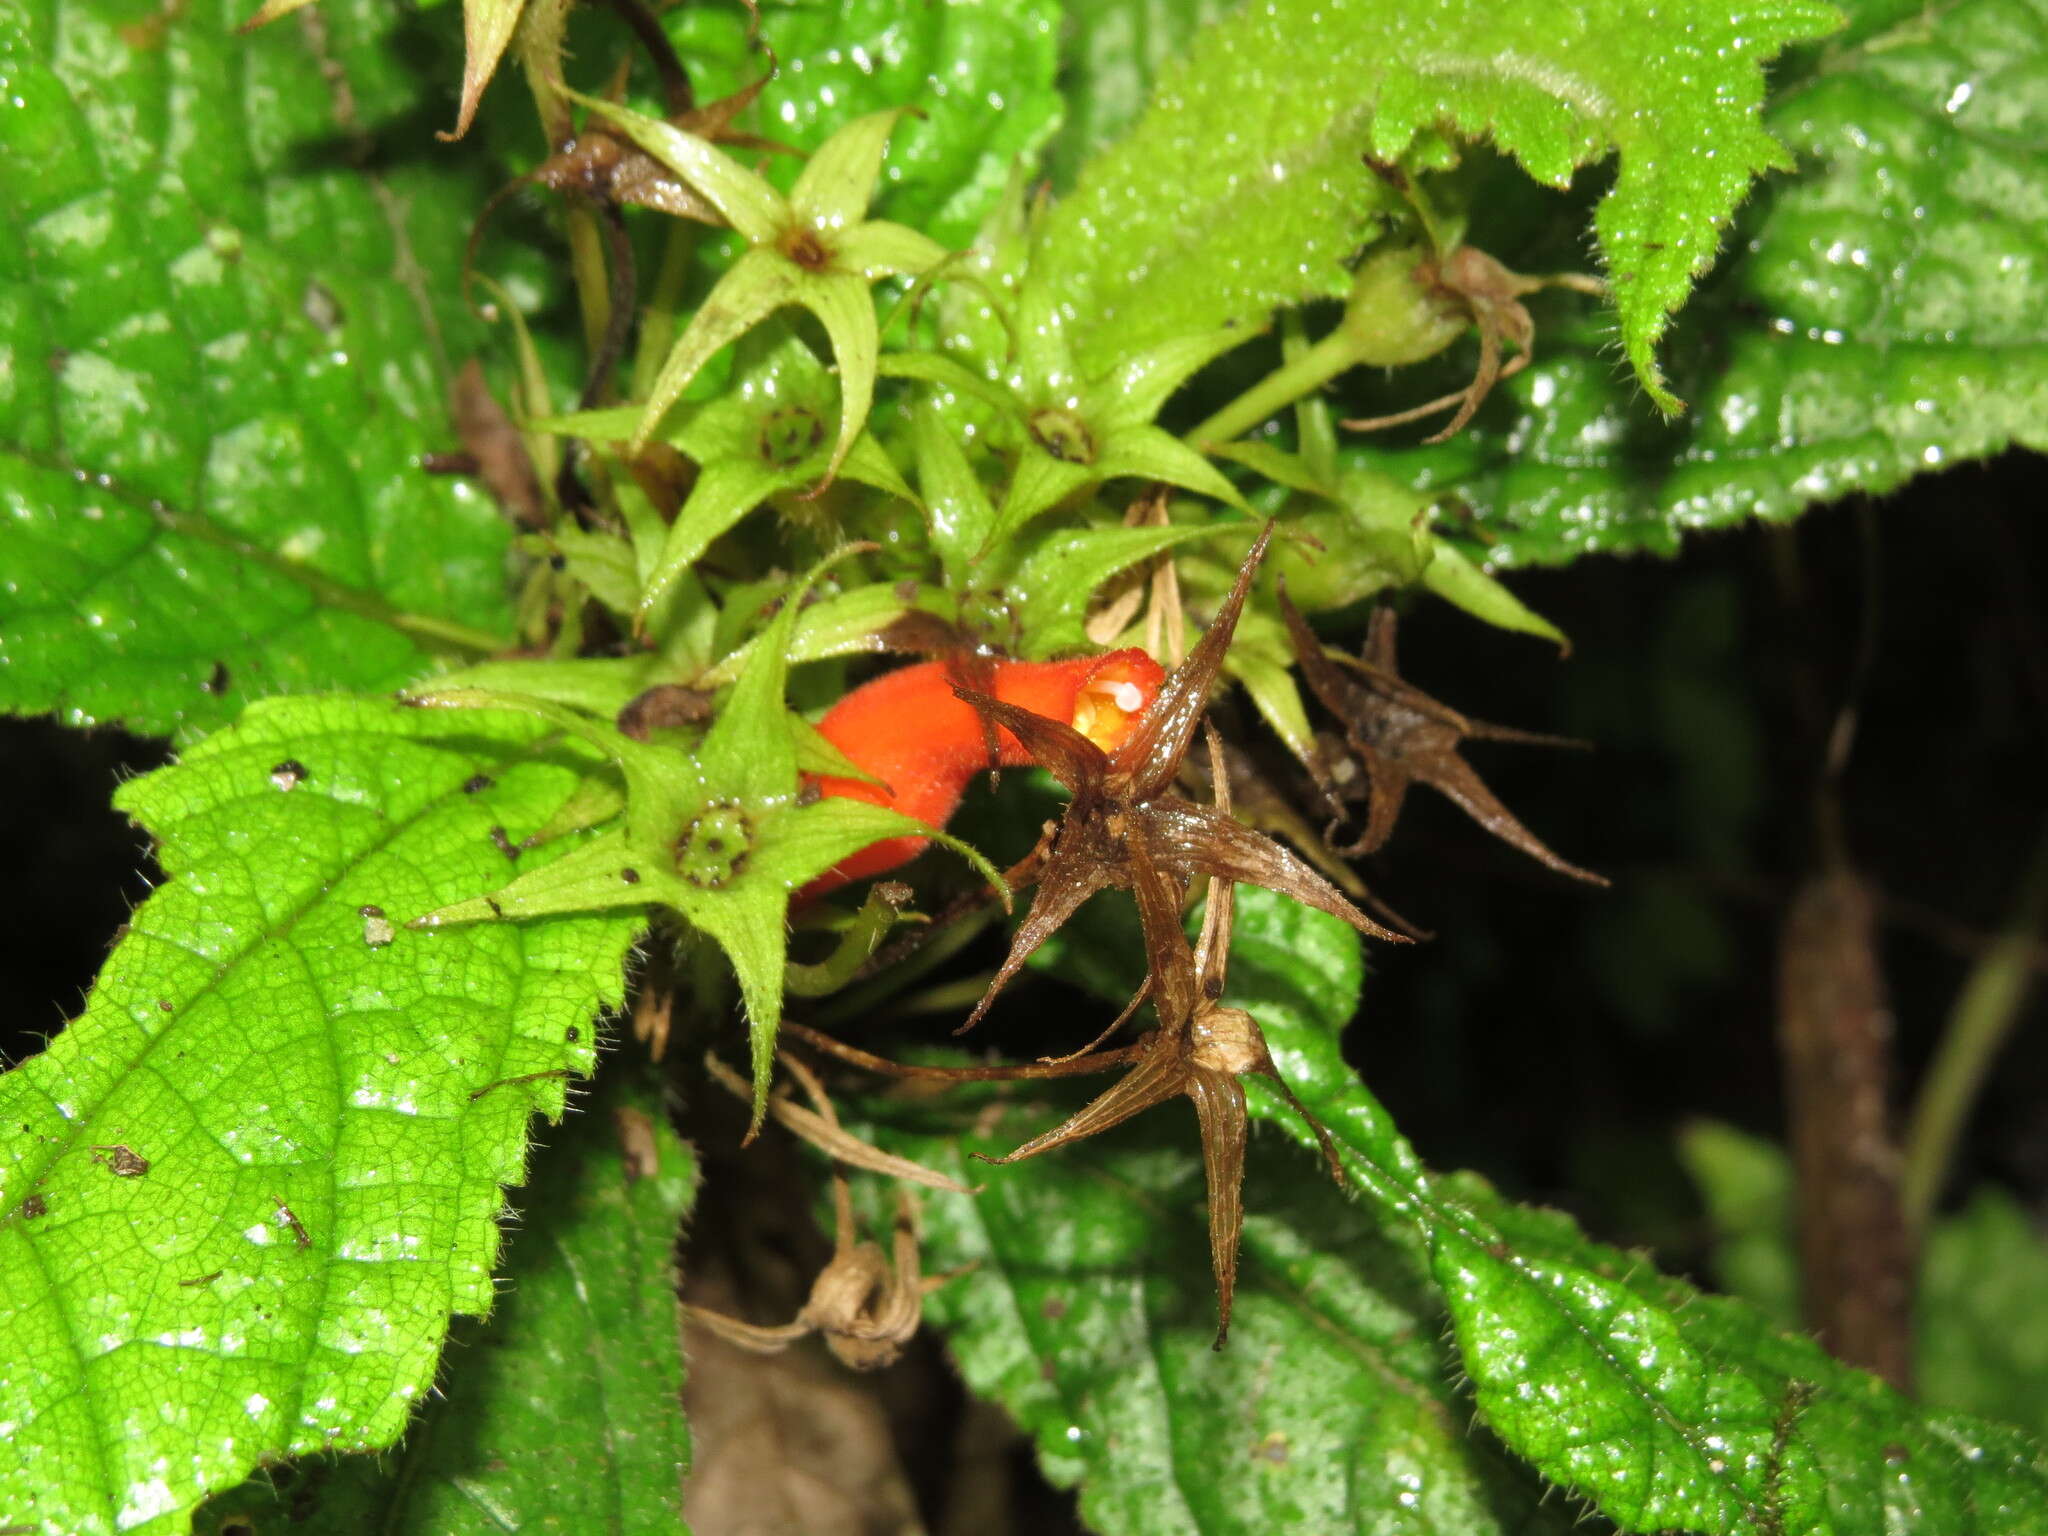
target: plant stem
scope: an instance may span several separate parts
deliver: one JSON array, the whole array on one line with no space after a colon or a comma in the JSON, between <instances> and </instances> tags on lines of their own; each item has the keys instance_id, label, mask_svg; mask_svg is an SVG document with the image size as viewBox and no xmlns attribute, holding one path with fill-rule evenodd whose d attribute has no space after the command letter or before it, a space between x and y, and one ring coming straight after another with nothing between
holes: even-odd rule
<instances>
[{"instance_id":1,"label":"plant stem","mask_svg":"<svg viewBox=\"0 0 2048 1536\"><path fill-rule=\"evenodd\" d=\"M1185 441L1200 450L1204 445L1231 441L1289 405L1316 390L1357 362L1357 342L1341 325L1320 341L1313 343L1185 435Z\"/></svg>"},{"instance_id":2,"label":"plant stem","mask_svg":"<svg viewBox=\"0 0 2048 1536\"><path fill-rule=\"evenodd\" d=\"M1325 483L1334 483L1337 473L1337 440L1334 414L1328 400L1317 390L1302 395L1295 403L1297 448L1311 474ZM1281 329L1283 361L1290 364L1298 362L1310 347L1300 310L1289 310L1282 316Z\"/></svg>"},{"instance_id":3,"label":"plant stem","mask_svg":"<svg viewBox=\"0 0 2048 1536\"><path fill-rule=\"evenodd\" d=\"M1924 1228L1946 1183L1961 1130L1983 1082L2024 1003L2033 976L2040 931L2048 917L2048 836L2044 836L2025 878L2015 910L2001 934L1974 964L1950 1013L1937 1051L1913 1108L1905 1145L1904 1202L1908 1222L1916 1229Z\"/></svg>"},{"instance_id":4,"label":"plant stem","mask_svg":"<svg viewBox=\"0 0 2048 1536\"><path fill-rule=\"evenodd\" d=\"M647 399L670 346L695 245L695 226L687 220L670 220L655 278L641 316L639 336L630 386L630 399Z\"/></svg>"}]
</instances>

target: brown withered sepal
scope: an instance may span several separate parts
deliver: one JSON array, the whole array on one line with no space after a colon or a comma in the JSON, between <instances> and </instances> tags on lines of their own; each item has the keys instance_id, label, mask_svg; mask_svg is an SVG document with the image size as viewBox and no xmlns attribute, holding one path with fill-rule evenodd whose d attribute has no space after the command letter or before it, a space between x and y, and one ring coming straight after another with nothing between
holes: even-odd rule
<instances>
[{"instance_id":1,"label":"brown withered sepal","mask_svg":"<svg viewBox=\"0 0 2048 1536\"><path fill-rule=\"evenodd\" d=\"M993 724L1008 730L1072 795L1036 873L1036 895L1002 966L961 1030L973 1027L1031 954L1094 894L1112 888L1132 890L1149 925L1148 907L1177 909L1188 881L1200 875L1263 886L1342 919L1367 936L1405 943L1406 937L1373 921L1297 855L1215 807L1196 805L1172 789L1237 625L1252 578L1273 533L1270 523L1251 548L1228 597L1187 659L1165 680L1152 704L1122 747L1108 755L1074 728L957 684L954 691Z\"/></svg>"},{"instance_id":2,"label":"brown withered sepal","mask_svg":"<svg viewBox=\"0 0 2048 1536\"><path fill-rule=\"evenodd\" d=\"M1212 1267L1218 1292L1219 1322L1214 1348L1224 1347L1231 1323L1243 1220L1242 1189L1250 1127L1241 1077L1255 1073L1268 1077L1318 1137L1333 1177L1342 1187L1345 1174L1327 1130L1304 1107L1276 1070L1260 1026L1248 1012L1223 1004L1234 917L1234 880L1211 877L1202 935L1192 952L1181 929L1179 889L1160 870L1141 869L1134 891L1140 908L1148 961L1147 984L1160 1024L1134 1047L1135 1062L1128 1074L1066 1121L1003 1157L982 1159L999 1165L1019 1161L1111 1129L1154 1105L1185 1095L1196 1111L1204 1163ZM1218 813L1230 815L1228 774L1213 727L1209 739Z\"/></svg>"},{"instance_id":3,"label":"brown withered sepal","mask_svg":"<svg viewBox=\"0 0 2048 1536\"><path fill-rule=\"evenodd\" d=\"M1280 610L1305 683L1342 725L1347 747L1367 777L1367 808L1364 828L1355 842L1340 851L1353 856L1377 851L1387 843L1411 786L1425 783L1454 802L1486 831L1561 874L1604 887L1609 881L1555 854L1506 808L1460 754L1468 738L1579 748L1582 742L1473 720L1439 702L1399 677L1394 612L1382 606L1371 619L1362 658L1355 659L1326 651L1281 585ZM1325 767L1319 767L1319 786L1341 816L1340 790Z\"/></svg>"}]
</instances>

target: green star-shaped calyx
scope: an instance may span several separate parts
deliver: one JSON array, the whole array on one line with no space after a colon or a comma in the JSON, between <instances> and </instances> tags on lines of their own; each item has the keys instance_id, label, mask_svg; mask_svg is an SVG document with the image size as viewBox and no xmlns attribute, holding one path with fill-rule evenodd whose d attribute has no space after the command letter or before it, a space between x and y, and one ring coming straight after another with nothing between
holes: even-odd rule
<instances>
[{"instance_id":1,"label":"green star-shaped calyx","mask_svg":"<svg viewBox=\"0 0 2048 1536\"><path fill-rule=\"evenodd\" d=\"M664 362L632 436L636 450L652 437L661 419L712 356L779 309L793 305L813 312L830 338L841 381L841 421L823 479L834 478L846 461L871 404L879 350L879 330L868 288L883 277L924 274L948 254L935 241L903 225L864 217L879 175L884 148L901 111L874 113L854 120L816 151L787 196L698 135L655 118L591 98L577 98L700 192L750 245L709 293Z\"/></svg>"},{"instance_id":2,"label":"green star-shaped calyx","mask_svg":"<svg viewBox=\"0 0 2048 1536\"><path fill-rule=\"evenodd\" d=\"M784 990L788 912L792 894L820 873L875 841L911 833L957 849L1002 890L995 868L961 841L889 809L839 797L801 803L798 750L783 703L789 645L800 598L825 567L818 567L795 583L693 756L665 744L635 740L608 723L532 695L485 689L428 689L410 696L418 706L510 708L543 717L602 752L624 776L626 804L621 819L560 858L520 876L500 889L418 916L414 928L660 904L718 942L735 967L750 1029L757 1127L764 1108Z\"/></svg>"}]
</instances>

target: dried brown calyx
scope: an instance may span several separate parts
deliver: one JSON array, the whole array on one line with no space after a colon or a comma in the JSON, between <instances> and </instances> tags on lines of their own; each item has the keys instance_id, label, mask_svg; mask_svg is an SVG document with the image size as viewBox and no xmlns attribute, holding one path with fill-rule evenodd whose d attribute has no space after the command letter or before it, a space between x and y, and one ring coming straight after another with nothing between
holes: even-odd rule
<instances>
[{"instance_id":1,"label":"dried brown calyx","mask_svg":"<svg viewBox=\"0 0 2048 1536\"><path fill-rule=\"evenodd\" d=\"M1411 785L1425 783L1453 801L1488 832L1559 873L1604 887L1609 881L1555 854L1506 808L1460 754L1468 738L1565 747L1584 746L1572 740L1476 721L1438 702L1398 676L1395 613L1386 607L1374 611L1361 659L1327 651L1286 595L1283 583L1278 602L1305 683L1342 725L1345 742L1366 779L1367 812L1362 833L1344 852L1349 856L1374 852L1386 844ZM1343 787L1320 764L1312 766L1325 795L1341 818Z\"/></svg>"},{"instance_id":2,"label":"dried brown calyx","mask_svg":"<svg viewBox=\"0 0 2048 1536\"><path fill-rule=\"evenodd\" d=\"M1434 299L1468 314L1480 338L1480 358L1472 381L1462 389L1410 409L1377 417L1344 420L1343 426L1357 430L1377 430L1418 420L1455 407L1455 414L1445 427L1424 441L1434 443L1447 440L1467 425L1496 384L1526 367L1533 353L1536 326L1522 299L1546 287L1564 287L1598 296L1606 293L1604 282L1590 275L1570 273L1531 277L1513 272L1489 254L1473 246L1463 245L1423 260L1414 267L1414 280Z\"/></svg>"},{"instance_id":3,"label":"dried brown calyx","mask_svg":"<svg viewBox=\"0 0 2048 1536\"><path fill-rule=\"evenodd\" d=\"M1094 894L1112 888L1132 890L1150 927L1149 906L1177 911L1188 881L1205 876L1263 886L1342 919L1366 935L1404 943L1406 937L1376 923L1298 856L1214 806L1199 806L1174 792L1173 786L1231 640L1251 582L1273 532L1270 523L1253 544L1228 597L1187 659L1167 677L1142 721L1112 756L1071 727L960 685L954 691L991 723L1007 730L1072 792L1070 804L1040 853L1013 872L1013 884L1036 877L1035 899L991 985L962 1028L971 1028L1032 953Z\"/></svg>"},{"instance_id":4,"label":"dried brown calyx","mask_svg":"<svg viewBox=\"0 0 2048 1536\"><path fill-rule=\"evenodd\" d=\"M1218 1350L1226 1343L1232 1314L1243 1218L1242 1190L1249 1130L1242 1076L1254 1073L1268 1077L1318 1136L1334 1179L1342 1186L1344 1171L1328 1132L1304 1107L1276 1071L1260 1026L1248 1012L1223 1004L1234 916L1234 881L1211 877L1202 934L1191 952L1181 928L1179 890L1157 870L1147 870L1135 888L1143 923L1149 970L1147 984L1160 1024L1133 1048L1134 1066L1117 1083L1066 1121L1004 1157L983 1159L998 1164L1019 1161L1110 1129L1153 1105L1185 1095L1194 1106L1199 1126L1207 1188L1210 1247L1219 1303ZM1208 734L1218 813L1230 815L1227 768L1213 727Z\"/></svg>"},{"instance_id":5,"label":"dried brown calyx","mask_svg":"<svg viewBox=\"0 0 2048 1536\"><path fill-rule=\"evenodd\" d=\"M960 1082L1061 1078L1128 1066L1126 1075L1066 1121L991 1163L1015 1163L1109 1130L1155 1105L1185 1095L1196 1111L1204 1161L1211 1256L1219 1303L1218 1350L1227 1342L1233 1307L1243 1220L1242 1191L1250 1123L1241 1079L1249 1073L1267 1076L1318 1137L1333 1177L1342 1186L1344 1171L1330 1136L1278 1075L1259 1024L1249 1013L1224 1003L1234 916L1234 881L1211 877L1203 930L1192 951L1182 931L1180 889L1170 877L1147 865L1135 885L1150 966L1144 987L1104 1037L1151 997L1159 1024L1133 1045L1028 1064L958 1068L907 1065L888 1061L790 1021L783 1029L832 1056L870 1070L907 1078ZM1230 815L1229 775L1213 728L1208 741L1218 812Z\"/></svg>"}]
</instances>

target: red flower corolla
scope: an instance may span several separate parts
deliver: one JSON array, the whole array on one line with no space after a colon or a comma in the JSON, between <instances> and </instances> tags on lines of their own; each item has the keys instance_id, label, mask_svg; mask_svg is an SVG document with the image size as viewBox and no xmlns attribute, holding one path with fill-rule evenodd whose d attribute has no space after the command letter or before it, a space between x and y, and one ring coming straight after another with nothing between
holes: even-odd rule
<instances>
[{"instance_id":1,"label":"red flower corolla","mask_svg":"<svg viewBox=\"0 0 2048 1536\"><path fill-rule=\"evenodd\" d=\"M1129 648L1093 656L1046 662L956 657L912 665L880 676L840 699L819 722L820 733L878 784L822 775L815 780L819 793L882 805L940 827L951 817L974 774L995 766L1022 767L1036 760L1008 729L991 729L972 705L955 696L955 683L967 683L997 699L1070 726L1109 753L1121 745L1152 702L1164 678L1163 668L1141 649ZM925 848L926 839L904 836L878 842L834 866L805 889L806 897L900 866Z\"/></svg>"}]
</instances>

